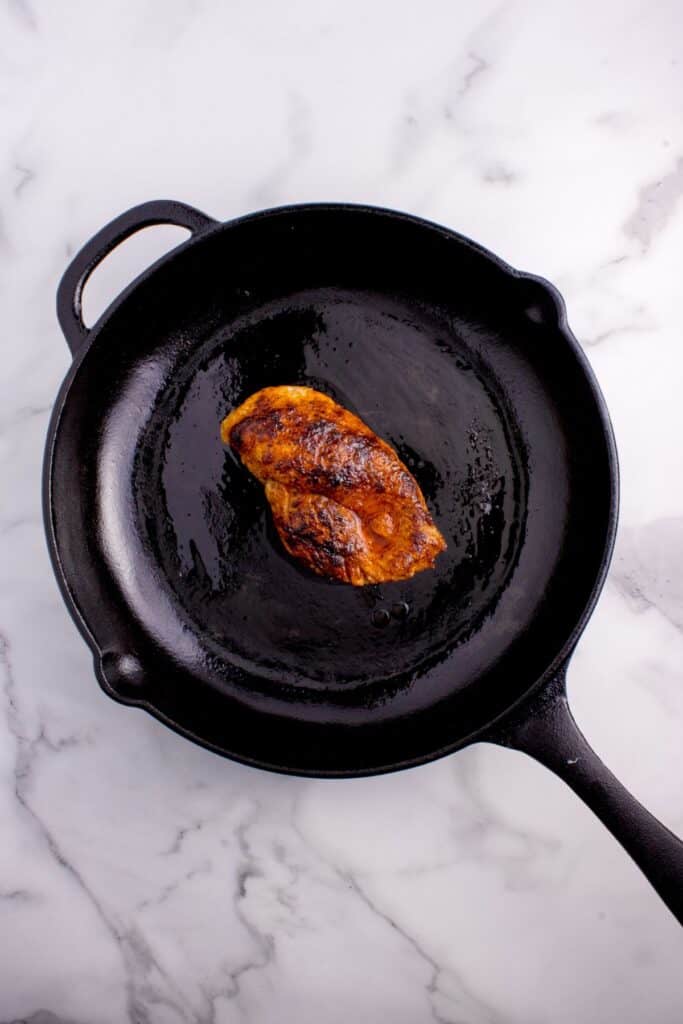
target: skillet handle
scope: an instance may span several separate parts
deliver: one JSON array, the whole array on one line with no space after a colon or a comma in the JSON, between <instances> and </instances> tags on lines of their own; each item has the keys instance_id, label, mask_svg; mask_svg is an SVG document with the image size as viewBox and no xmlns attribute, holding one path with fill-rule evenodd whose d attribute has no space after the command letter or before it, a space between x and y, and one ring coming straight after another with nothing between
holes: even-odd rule
<instances>
[{"instance_id":1,"label":"skillet handle","mask_svg":"<svg viewBox=\"0 0 683 1024\"><path fill-rule=\"evenodd\" d=\"M82 295L85 284L97 265L123 241L141 229L152 225L167 224L188 228L194 235L217 223L214 219L188 205L172 200L157 200L138 205L117 217L104 227L86 243L73 259L62 278L57 291L57 317L71 351L74 356L88 337L89 331L82 319Z\"/></svg>"},{"instance_id":2,"label":"skillet handle","mask_svg":"<svg viewBox=\"0 0 683 1024\"><path fill-rule=\"evenodd\" d=\"M634 860L679 922L683 925L683 843L637 801L613 775L589 745L573 718L566 697L566 664L548 686L522 708L515 710L493 729L484 739L526 753L550 769L566 782L593 811Z\"/></svg>"}]
</instances>

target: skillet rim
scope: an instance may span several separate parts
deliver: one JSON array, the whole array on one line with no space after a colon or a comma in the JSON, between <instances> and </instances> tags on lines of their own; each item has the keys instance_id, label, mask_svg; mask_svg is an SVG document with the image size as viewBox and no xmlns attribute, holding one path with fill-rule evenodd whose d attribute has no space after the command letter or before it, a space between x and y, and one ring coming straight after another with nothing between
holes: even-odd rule
<instances>
[{"instance_id":1,"label":"skillet rim","mask_svg":"<svg viewBox=\"0 0 683 1024\"><path fill-rule=\"evenodd\" d=\"M596 605L604 585L613 553L617 530L619 506L619 463L613 429L605 400L586 354L569 326L563 297L557 288L544 277L519 270L481 244L435 221L386 207L345 202L314 202L289 204L266 208L223 221L210 223L155 261L132 280L104 310L75 354L59 389L49 420L42 470L42 495L43 517L49 556L67 610L93 655L98 682L107 695L119 703L142 708L176 733L215 753L242 764L282 774L314 778L359 778L401 770L431 762L479 740L485 740L488 733L552 681L565 667ZM300 768L234 753L203 738L168 716L147 699L123 696L110 686L100 670L100 658L103 652L71 590L68 574L58 548L52 492L54 461L62 418L72 386L93 344L111 316L122 306L137 287L191 247L198 245L210 236L240 225L273 217L325 212L365 215L410 223L416 227L433 231L475 253L512 279L534 284L550 301L554 311L554 327L566 343L590 390L605 444L609 482L609 503L604 544L589 596L577 620L559 651L541 674L501 712L470 733L430 752L371 767L331 769Z\"/></svg>"}]
</instances>

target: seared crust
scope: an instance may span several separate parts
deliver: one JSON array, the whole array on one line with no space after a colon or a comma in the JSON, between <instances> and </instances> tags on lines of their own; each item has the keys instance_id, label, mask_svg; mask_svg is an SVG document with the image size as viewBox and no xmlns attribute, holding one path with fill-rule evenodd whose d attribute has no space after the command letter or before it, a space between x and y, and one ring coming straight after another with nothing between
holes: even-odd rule
<instances>
[{"instance_id":1,"label":"seared crust","mask_svg":"<svg viewBox=\"0 0 683 1024\"><path fill-rule=\"evenodd\" d=\"M418 484L390 446L357 417L320 392L304 386L268 387L250 396L221 423L221 438L239 454L246 467L264 484L278 533L287 551L317 573L359 586L408 578L422 570L433 567L436 557L447 545L432 519Z\"/></svg>"}]
</instances>

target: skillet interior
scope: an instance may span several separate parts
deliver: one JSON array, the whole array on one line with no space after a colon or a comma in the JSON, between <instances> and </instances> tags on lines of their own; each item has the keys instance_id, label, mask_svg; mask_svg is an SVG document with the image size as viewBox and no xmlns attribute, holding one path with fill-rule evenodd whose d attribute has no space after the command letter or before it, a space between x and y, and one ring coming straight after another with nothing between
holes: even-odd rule
<instances>
[{"instance_id":1,"label":"skillet interior","mask_svg":"<svg viewBox=\"0 0 683 1024\"><path fill-rule=\"evenodd\" d=\"M566 331L554 293L534 279L519 276L458 236L407 217L357 207L303 207L268 212L217 229L183 247L144 277L93 332L91 346L72 379L58 424L50 473L53 540L72 600L86 623L102 683L118 698L146 704L171 724L230 755L280 769L334 774L362 773L427 759L463 742L528 690L568 643L597 585L611 529L614 499L610 442L600 400ZM290 562L276 539L261 488L218 443L218 422L231 408L261 386L305 382L331 394L394 445L419 482L449 547L433 572L381 588L353 588L316 578ZM378 612L394 610L382 629Z\"/></svg>"}]
</instances>

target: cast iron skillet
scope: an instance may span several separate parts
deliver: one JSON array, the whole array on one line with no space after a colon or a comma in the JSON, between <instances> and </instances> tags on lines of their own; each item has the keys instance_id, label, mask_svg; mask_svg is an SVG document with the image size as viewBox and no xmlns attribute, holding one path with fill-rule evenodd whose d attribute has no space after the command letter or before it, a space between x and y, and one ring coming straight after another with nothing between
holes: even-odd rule
<instances>
[{"instance_id":1,"label":"cast iron skillet","mask_svg":"<svg viewBox=\"0 0 683 1024\"><path fill-rule=\"evenodd\" d=\"M563 777L621 841L679 920L683 920L683 844L629 795L588 746L571 717L564 692L567 663L604 582L616 529L618 476L615 446L605 406L587 362L567 326L561 297L546 281L519 273L476 244L448 230L409 216L377 208L328 204L273 209L222 224L183 204L161 201L142 205L118 217L86 244L65 273L58 292L58 319L75 358L56 402L48 436L44 480L46 529L54 568L68 607L94 655L96 673L104 691L119 701L144 707L174 729L217 752L261 768L315 776L359 776L417 765L480 739L524 750ZM333 396L393 445L414 473L449 547L433 572L380 588L354 588L312 576L290 560L277 542L261 487L219 443L219 421L258 387L305 382ZM186 226L192 237L138 278L88 331L81 318L81 291L91 271L120 242L145 226L160 223Z\"/></svg>"}]
</instances>

